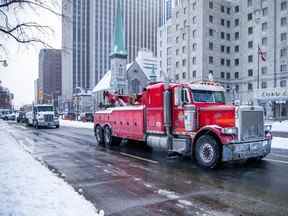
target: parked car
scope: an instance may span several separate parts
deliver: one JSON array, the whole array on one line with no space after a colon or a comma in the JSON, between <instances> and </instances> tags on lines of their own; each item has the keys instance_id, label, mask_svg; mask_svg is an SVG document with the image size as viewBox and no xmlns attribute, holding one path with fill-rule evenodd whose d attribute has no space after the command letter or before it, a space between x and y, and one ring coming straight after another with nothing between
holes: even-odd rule
<instances>
[{"instance_id":1,"label":"parked car","mask_svg":"<svg viewBox=\"0 0 288 216\"><path fill-rule=\"evenodd\" d=\"M10 121L15 121L16 119L16 113L12 112L8 112L6 115L5 114L3 118L5 121L12 120Z\"/></svg>"},{"instance_id":2,"label":"parked car","mask_svg":"<svg viewBox=\"0 0 288 216\"><path fill-rule=\"evenodd\" d=\"M76 120L76 114L74 113L64 113L63 115L63 119L66 120Z\"/></svg>"},{"instance_id":3,"label":"parked car","mask_svg":"<svg viewBox=\"0 0 288 216\"><path fill-rule=\"evenodd\" d=\"M93 122L94 118L94 117L93 113L81 113L80 116L80 120L84 122Z\"/></svg>"}]
</instances>

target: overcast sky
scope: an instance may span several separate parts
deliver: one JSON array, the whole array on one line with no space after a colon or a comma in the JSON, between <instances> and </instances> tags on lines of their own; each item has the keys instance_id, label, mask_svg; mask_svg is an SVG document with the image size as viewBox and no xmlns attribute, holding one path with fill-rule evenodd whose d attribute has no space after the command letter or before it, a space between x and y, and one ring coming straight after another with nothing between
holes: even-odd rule
<instances>
[{"instance_id":1,"label":"overcast sky","mask_svg":"<svg viewBox=\"0 0 288 216\"><path fill-rule=\"evenodd\" d=\"M10 90L14 95L14 105L19 106L26 104L31 104L34 99L34 81L38 76L38 55L41 47L31 46L27 47L18 44L13 40L6 41L0 40L0 44L4 44L8 52L6 56L0 56L0 59L6 58L8 61L8 67L4 68L1 63L0 68L0 80L2 81L2 85L10 89ZM38 14L34 14L30 19L36 21L41 24L45 25L49 25L54 31L54 33L44 39L54 48L61 49L61 17L42 11L39 11Z\"/></svg>"}]
</instances>

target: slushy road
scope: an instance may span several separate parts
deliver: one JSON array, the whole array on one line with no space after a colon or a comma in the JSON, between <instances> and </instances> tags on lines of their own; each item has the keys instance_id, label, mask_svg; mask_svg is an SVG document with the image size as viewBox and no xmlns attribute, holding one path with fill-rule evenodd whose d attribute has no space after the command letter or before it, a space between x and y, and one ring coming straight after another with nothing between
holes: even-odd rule
<instances>
[{"instance_id":1,"label":"slushy road","mask_svg":"<svg viewBox=\"0 0 288 216\"><path fill-rule=\"evenodd\" d=\"M96 206L104 210L106 215L124 215L128 216L161 215L244 215L288 215L288 151L274 149L269 156L259 163L250 163L240 162L226 164L215 170L204 170L198 167L193 161L179 158L173 159L167 159L164 153L151 151L140 144L130 143L122 144L119 148L107 149L95 145L95 140L92 129L83 129L67 127L60 127L60 129L41 129L37 130L20 124L0 122L2 130L7 131L23 148L27 153L32 154L35 159L43 161L48 165L49 169L60 174L64 179Z\"/></svg>"}]
</instances>

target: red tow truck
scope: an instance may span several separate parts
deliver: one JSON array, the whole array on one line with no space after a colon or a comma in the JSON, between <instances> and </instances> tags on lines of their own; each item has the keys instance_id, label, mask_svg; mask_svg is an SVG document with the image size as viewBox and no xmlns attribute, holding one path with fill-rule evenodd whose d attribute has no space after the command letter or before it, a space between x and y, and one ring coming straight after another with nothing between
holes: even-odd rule
<instances>
[{"instance_id":1,"label":"red tow truck","mask_svg":"<svg viewBox=\"0 0 288 216\"><path fill-rule=\"evenodd\" d=\"M181 84L171 83L160 83L152 84L146 87L141 94L134 96L126 96L114 94L107 92L104 95L113 107L96 112L94 118L94 130L97 144L108 147L112 145L120 144L122 139L129 140L142 141L152 148L167 151L168 154L177 154L194 157L199 165L208 168L213 168L222 162L247 159L259 160L271 152L271 126L264 124L264 112L262 107L254 106L234 106L225 104L224 88L220 84L210 81L197 81L199 82Z\"/></svg>"}]
</instances>

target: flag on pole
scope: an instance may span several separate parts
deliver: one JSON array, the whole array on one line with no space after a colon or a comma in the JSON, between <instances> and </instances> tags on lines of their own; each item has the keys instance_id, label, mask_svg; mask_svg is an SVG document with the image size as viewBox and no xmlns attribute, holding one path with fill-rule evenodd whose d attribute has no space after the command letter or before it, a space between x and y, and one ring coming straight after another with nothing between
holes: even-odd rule
<instances>
[{"instance_id":1,"label":"flag on pole","mask_svg":"<svg viewBox=\"0 0 288 216\"><path fill-rule=\"evenodd\" d=\"M261 58L264 63L266 60L265 53L260 49L262 48L258 47L258 54Z\"/></svg>"}]
</instances>

